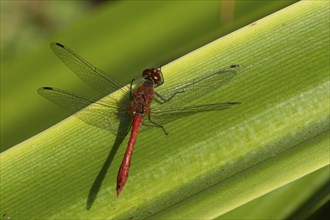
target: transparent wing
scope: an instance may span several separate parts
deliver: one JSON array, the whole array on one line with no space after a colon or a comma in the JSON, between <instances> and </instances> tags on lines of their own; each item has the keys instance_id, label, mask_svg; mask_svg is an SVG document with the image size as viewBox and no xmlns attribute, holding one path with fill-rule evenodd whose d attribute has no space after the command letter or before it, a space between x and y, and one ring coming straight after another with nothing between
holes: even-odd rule
<instances>
[{"instance_id":1,"label":"transparent wing","mask_svg":"<svg viewBox=\"0 0 330 220\"><path fill-rule=\"evenodd\" d=\"M243 67L239 64L235 64L208 75L195 78L182 83L179 83L165 88L157 88L157 92L159 91L159 95L166 99L171 98L169 102L163 105L170 106L174 105L179 106L185 106L190 102L199 98L204 95L221 87L228 83L236 76L243 71ZM157 99L157 93L156 97Z\"/></svg>"},{"instance_id":2,"label":"transparent wing","mask_svg":"<svg viewBox=\"0 0 330 220\"><path fill-rule=\"evenodd\" d=\"M152 121L158 124L163 125L176 119L194 114L203 112L212 111L224 110L229 108L235 105L240 104L239 102L221 102L223 103L218 103L199 105L194 106L172 107L163 108L158 110L156 109L152 109L151 114L150 116ZM145 120L144 124L147 125L154 126L152 123L148 122L148 120Z\"/></svg>"},{"instance_id":3,"label":"transparent wing","mask_svg":"<svg viewBox=\"0 0 330 220\"><path fill-rule=\"evenodd\" d=\"M73 51L61 44L53 42L49 45L53 51L60 59L63 63L67 66L82 80L97 91L104 95L107 95L117 90L121 89L125 93L129 91L129 87L124 85L120 81L101 70L92 65Z\"/></svg>"},{"instance_id":4,"label":"transparent wing","mask_svg":"<svg viewBox=\"0 0 330 220\"><path fill-rule=\"evenodd\" d=\"M47 87L43 87L38 89L38 93L45 98L57 105L73 114L78 118L86 123L94 126L111 131L114 134L116 134L121 118L128 118L130 117L126 108L121 106L120 101L106 97L106 99L101 99L100 101L96 101L91 99L79 96L70 92L59 89Z\"/></svg>"}]
</instances>

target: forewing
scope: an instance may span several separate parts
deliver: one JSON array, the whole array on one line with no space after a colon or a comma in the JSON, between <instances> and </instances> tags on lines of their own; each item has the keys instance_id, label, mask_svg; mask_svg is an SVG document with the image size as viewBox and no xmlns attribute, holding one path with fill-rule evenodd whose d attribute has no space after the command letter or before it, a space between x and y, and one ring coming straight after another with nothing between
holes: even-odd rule
<instances>
[{"instance_id":1,"label":"forewing","mask_svg":"<svg viewBox=\"0 0 330 220\"><path fill-rule=\"evenodd\" d=\"M236 64L222 69L214 73L189 80L185 82L176 84L169 87L159 88L159 95L166 99L174 96L170 101L165 103L164 105L169 106L183 106L188 104L192 101L197 99L204 95L205 95L215 90L220 88L231 81L233 78L243 71L243 66Z\"/></svg>"},{"instance_id":2,"label":"forewing","mask_svg":"<svg viewBox=\"0 0 330 220\"><path fill-rule=\"evenodd\" d=\"M92 65L73 51L71 49L67 48L62 44L53 42L49 45L53 51L60 59L63 63L67 66L82 80L87 84L104 95L107 95L119 89L123 90L123 94L129 91L129 87L124 85L120 81L101 70Z\"/></svg>"},{"instance_id":3,"label":"forewing","mask_svg":"<svg viewBox=\"0 0 330 220\"><path fill-rule=\"evenodd\" d=\"M129 117L127 110L123 107L117 106L120 104L117 100L106 97L106 102L101 100L97 101L77 95L67 91L59 89L47 87L43 87L38 89L38 93L50 101L73 114L78 118L86 123L94 126L100 128L110 131L116 135L119 124L121 117Z\"/></svg>"}]
</instances>

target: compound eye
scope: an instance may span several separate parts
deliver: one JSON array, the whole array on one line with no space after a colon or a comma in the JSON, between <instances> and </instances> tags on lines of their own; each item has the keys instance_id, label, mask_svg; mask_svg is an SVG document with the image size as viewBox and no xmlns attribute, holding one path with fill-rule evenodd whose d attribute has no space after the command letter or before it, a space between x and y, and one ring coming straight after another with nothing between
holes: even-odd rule
<instances>
[{"instance_id":1,"label":"compound eye","mask_svg":"<svg viewBox=\"0 0 330 220\"><path fill-rule=\"evenodd\" d=\"M157 70L157 74L155 74L153 80L154 78L154 80L157 84L159 86L163 84L164 82L162 74L163 73L159 70Z\"/></svg>"},{"instance_id":2,"label":"compound eye","mask_svg":"<svg viewBox=\"0 0 330 220\"><path fill-rule=\"evenodd\" d=\"M163 80L162 72L158 69L154 68L150 69L145 69L143 72L142 77L146 79L147 78L151 79L155 84L157 86L162 85L164 81Z\"/></svg>"},{"instance_id":3,"label":"compound eye","mask_svg":"<svg viewBox=\"0 0 330 220\"><path fill-rule=\"evenodd\" d=\"M145 69L143 72L142 76L145 77L146 76L150 76L152 73L153 72L149 69Z\"/></svg>"},{"instance_id":4,"label":"compound eye","mask_svg":"<svg viewBox=\"0 0 330 220\"><path fill-rule=\"evenodd\" d=\"M154 75L153 78L154 81L156 82L160 81L159 80L159 77L156 75ZM157 84L158 84L159 83L157 83Z\"/></svg>"}]
</instances>

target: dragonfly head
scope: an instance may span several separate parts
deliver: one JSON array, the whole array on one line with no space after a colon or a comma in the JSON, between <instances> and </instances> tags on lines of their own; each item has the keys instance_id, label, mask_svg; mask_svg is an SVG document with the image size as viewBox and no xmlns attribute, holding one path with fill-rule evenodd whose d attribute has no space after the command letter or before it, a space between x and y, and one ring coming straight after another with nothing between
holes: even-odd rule
<instances>
[{"instance_id":1,"label":"dragonfly head","mask_svg":"<svg viewBox=\"0 0 330 220\"><path fill-rule=\"evenodd\" d=\"M156 68L152 68L150 69L146 69L143 71L142 78L152 81L155 86L159 86L163 84L164 82L163 76L161 70Z\"/></svg>"}]
</instances>

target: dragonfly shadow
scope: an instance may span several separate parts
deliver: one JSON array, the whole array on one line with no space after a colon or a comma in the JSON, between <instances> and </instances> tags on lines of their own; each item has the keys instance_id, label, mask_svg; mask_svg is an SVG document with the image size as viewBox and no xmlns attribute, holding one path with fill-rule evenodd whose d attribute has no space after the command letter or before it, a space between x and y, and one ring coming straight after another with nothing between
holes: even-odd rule
<instances>
[{"instance_id":1,"label":"dragonfly shadow","mask_svg":"<svg viewBox=\"0 0 330 220\"><path fill-rule=\"evenodd\" d=\"M130 129L132 123L131 119L125 118L124 118L120 120L120 123L118 128L118 132L114 143L102 167L94 181L92 186L90 189L87 200L86 207L87 210L91 209L92 206L96 199L104 179L113 160L113 159L117 152L120 146L127 135Z\"/></svg>"}]
</instances>

